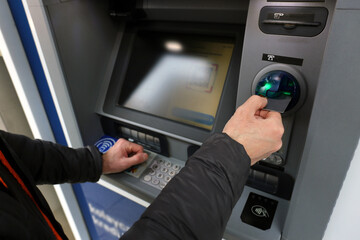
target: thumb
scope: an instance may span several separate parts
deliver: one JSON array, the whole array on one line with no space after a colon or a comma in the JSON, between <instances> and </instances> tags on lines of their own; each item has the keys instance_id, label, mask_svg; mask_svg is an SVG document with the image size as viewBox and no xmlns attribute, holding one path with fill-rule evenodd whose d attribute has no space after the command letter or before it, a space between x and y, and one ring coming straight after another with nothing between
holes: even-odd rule
<instances>
[{"instance_id":1,"label":"thumb","mask_svg":"<svg viewBox=\"0 0 360 240\"><path fill-rule=\"evenodd\" d=\"M128 157L123 159L124 163L130 167L131 166L139 164L147 160L148 156L146 153L138 153L130 157Z\"/></svg>"},{"instance_id":2,"label":"thumb","mask_svg":"<svg viewBox=\"0 0 360 240\"><path fill-rule=\"evenodd\" d=\"M252 95L243 105L242 104L243 110L247 111L252 114L254 114L258 111L262 109L266 106L268 102L266 98L265 97L261 97L256 95Z\"/></svg>"},{"instance_id":3,"label":"thumb","mask_svg":"<svg viewBox=\"0 0 360 240\"><path fill-rule=\"evenodd\" d=\"M138 153L130 157L128 157L128 160L131 162L133 162L133 164L138 164L143 162L147 160L148 158L148 154L146 153Z\"/></svg>"}]
</instances>

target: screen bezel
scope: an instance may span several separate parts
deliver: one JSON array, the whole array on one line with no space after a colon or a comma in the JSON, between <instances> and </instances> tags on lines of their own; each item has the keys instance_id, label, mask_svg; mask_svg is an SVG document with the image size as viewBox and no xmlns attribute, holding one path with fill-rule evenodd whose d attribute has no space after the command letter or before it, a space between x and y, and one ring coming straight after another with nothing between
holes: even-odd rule
<instances>
[{"instance_id":1,"label":"screen bezel","mask_svg":"<svg viewBox=\"0 0 360 240\"><path fill-rule=\"evenodd\" d=\"M241 56L245 27L244 25L218 24L167 22L142 22L138 23L129 23L124 31L114 68L103 106L103 112L113 116L115 120L122 121L165 134L179 137L202 143L208 136L216 132L221 132L226 122L232 115L235 109L236 105L237 81L238 83ZM228 71L217 111L213 127L211 131L198 127L192 126L187 124L141 112L120 106L118 101L127 70L131 55L131 52L137 31L150 31L166 33L191 34L210 36L227 37L234 37L235 44Z\"/></svg>"}]
</instances>

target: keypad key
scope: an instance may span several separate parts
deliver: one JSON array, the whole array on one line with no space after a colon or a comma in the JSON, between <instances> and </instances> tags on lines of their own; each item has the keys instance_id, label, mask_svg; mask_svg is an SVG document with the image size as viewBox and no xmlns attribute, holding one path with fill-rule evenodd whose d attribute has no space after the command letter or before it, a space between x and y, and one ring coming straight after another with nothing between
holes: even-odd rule
<instances>
[{"instance_id":1,"label":"keypad key","mask_svg":"<svg viewBox=\"0 0 360 240\"><path fill-rule=\"evenodd\" d=\"M176 171L180 170L181 167L179 165L175 164L175 166L174 164L172 168Z\"/></svg>"},{"instance_id":2,"label":"keypad key","mask_svg":"<svg viewBox=\"0 0 360 240\"><path fill-rule=\"evenodd\" d=\"M173 177L179 172L183 165L175 163L169 160L154 156L154 158L155 158L150 166L149 166L145 176L144 176L142 181L156 188L161 190L165 187L167 183L171 181L172 177Z\"/></svg>"},{"instance_id":3,"label":"keypad key","mask_svg":"<svg viewBox=\"0 0 360 240\"><path fill-rule=\"evenodd\" d=\"M145 175L143 179L147 182L148 182L153 178L149 175Z\"/></svg>"},{"instance_id":4,"label":"keypad key","mask_svg":"<svg viewBox=\"0 0 360 240\"><path fill-rule=\"evenodd\" d=\"M153 178L152 182L151 180L152 184L156 185L160 183L160 181L159 180L155 178L154 180Z\"/></svg>"},{"instance_id":5,"label":"keypad key","mask_svg":"<svg viewBox=\"0 0 360 240\"><path fill-rule=\"evenodd\" d=\"M152 167L153 170L155 170L159 169L159 165L158 164L154 164Z\"/></svg>"},{"instance_id":6,"label":"keypad key","mask_svg":"<svg viewBox=\"0 0 360 240\"><path fill-rule=\"evenodd\" d=\"M171 177L175 176L176 172L174 170L170 170L169 173L169 174Z\"/></svg>"}]
</instances>

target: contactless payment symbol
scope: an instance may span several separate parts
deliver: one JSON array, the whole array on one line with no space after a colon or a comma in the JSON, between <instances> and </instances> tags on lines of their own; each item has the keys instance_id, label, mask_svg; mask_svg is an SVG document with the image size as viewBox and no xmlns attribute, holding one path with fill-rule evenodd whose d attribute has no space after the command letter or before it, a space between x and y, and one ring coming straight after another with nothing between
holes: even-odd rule
<instances>
[{"instance_id":1,"label":"contactless payment symbol","mask_svg":"<svg viewBox=\"0 0 360 240\"><path fill-rule=\"evenodd\" d=\"M251 209L251 210L254 215L258 217L262 217L269 218L269 214L266 209L267 208L265 208L262 206L258 205L254 205Z\"/></svg>"},{"instance_id":2,"label":"contactless payment symbol","mask_svg":"<svg viewBox=\"0 0 360 240\"><path fill-rule=\"evenodd\" d=\"M106 152L116 143L117 139L113 138L109 136L103 136L102 138L95 143L95 145L99 150L101 153L105 153Z\"/></svg>"}]
</instances>

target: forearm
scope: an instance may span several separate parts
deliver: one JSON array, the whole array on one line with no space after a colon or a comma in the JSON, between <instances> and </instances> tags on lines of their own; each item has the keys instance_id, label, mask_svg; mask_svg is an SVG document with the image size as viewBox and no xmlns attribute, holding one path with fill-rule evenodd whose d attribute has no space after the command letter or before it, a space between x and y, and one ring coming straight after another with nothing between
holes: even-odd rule
<instances>
[{"instance_id":1,"label":"forearm","mask_svg":"<svg viewBox=\"0 0 360 240\"><path fill-rule=\"evenodd\" d=\"M74 149L50 142L39 140L33 140L23 136L4 132L1 132L1 134L9 146L17 157L17 161L32 175L36 183L39 184L48 183L48 184L68 182L96 181L100 176L102 168L101 166L102 162L100 153L94 148L96 147L86 148Z\"/></svg>"},{"instance_id":2,"label":"forearm","mask_svg":"<svg viewBox=\"0 0 360 240\"><path fill-rule=\"evenodd\" d=\"M142 217L129 231L124 237L124 239L131 239L134 235L138 238L151 239L162 237L164 233L168 239L220 239L224 231L233 208L241 194L248 175L250 164L250 160L242 146L224 134L217 134L206 141L203 145L188 161L186 165L183 169L167 186L144 213Z\"/></svg>"}]
</instances>

